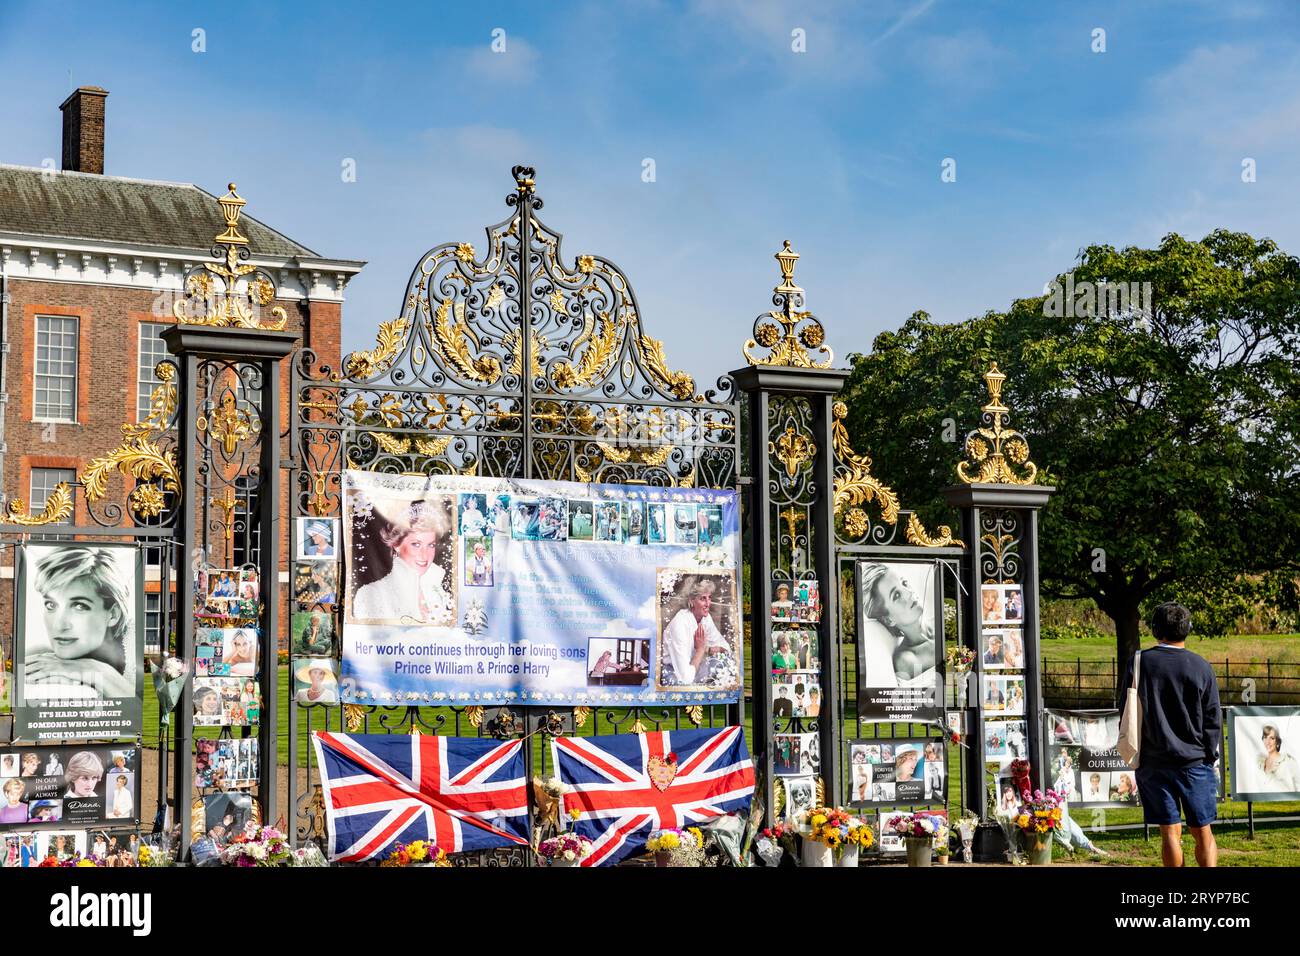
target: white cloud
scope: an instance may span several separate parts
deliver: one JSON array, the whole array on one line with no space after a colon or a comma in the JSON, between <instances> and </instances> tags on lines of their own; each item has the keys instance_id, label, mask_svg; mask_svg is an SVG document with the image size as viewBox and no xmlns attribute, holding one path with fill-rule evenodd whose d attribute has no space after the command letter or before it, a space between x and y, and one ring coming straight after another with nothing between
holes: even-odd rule
<instances>
[{"instance_id":1,"label":"white cloud","mask_svg":"<svg viewBox=\"0 0 1300 956\"><path fill-rule=\"evenodd\" d=\"M506 31L503 50L494 50L488 41L481 46L461 51L451 57L461 59L464 71L469 77L486 82L510 84L531 82L536 77L539 55L536 49L524 39Z\"/></svg>"}]
</instances>

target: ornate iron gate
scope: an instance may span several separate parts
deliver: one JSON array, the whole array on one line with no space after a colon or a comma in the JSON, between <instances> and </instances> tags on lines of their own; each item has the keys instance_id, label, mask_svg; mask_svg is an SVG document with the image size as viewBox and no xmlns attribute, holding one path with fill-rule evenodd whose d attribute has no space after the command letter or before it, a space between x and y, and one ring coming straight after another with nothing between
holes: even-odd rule
<instances>
[{"instance_id":1,"label":"ornate iron gate","mask_svg":"<svg viewBox=\"0 0 1300 956\"><path fill-rule=\"evenodd\" d=\"M310 350L301 351L293 369L290 409L292 516L339 515L343 468L393 473L448 474L723 488L739 488L739 413L728 378L700 394L691 375L669 368L660 342L646 334L633 289L622 271L602 255L580 254L569 265L561 255L561 235L541 223L533 168L514 167L515 190L505 198L512 214L489 229L482 254L467 242L445 242L423 255L411 274L398 317L380 324L375 347L345 355L340 370L322 366ZM486 707L326 707L289 702L289 796L295 840L321 838L324 825L317 771L304 740L312 730L337 729L373 733L418 731L508 738L538 732L533 744L558 734L627 732L696 724L718 725L743 721L742 707L572 709ZM537 745L525 749L531 770L545 772L548 750ZM522 864L528 855L502 852L488 862Z\"/></svg>"}]
</instances>

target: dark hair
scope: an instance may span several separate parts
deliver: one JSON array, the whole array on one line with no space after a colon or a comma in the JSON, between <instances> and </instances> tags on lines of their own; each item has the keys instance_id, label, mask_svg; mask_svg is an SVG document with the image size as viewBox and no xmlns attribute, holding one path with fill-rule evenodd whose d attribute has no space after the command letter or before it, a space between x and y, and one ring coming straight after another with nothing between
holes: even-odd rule
<instances>
[{"instance_id":1,"label":"dark hair","mask_svg":"<svg viewBox=\"0 0 1300 956\"><path fill-rule=\"evenodd\" d=\"M1150 624L1151 631L1158 641L1165 643L1176 643L1184 641L1191 630L1191 612L1184 606L1175 602L1166 602L1157 606L1152 613Z\"/></svg>"}]
</instances>

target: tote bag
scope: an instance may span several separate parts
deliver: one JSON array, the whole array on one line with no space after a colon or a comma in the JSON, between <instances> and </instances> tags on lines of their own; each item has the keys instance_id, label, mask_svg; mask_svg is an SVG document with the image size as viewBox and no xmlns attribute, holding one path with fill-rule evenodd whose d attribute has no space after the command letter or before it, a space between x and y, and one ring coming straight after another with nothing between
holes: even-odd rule
<instances>
[{"instance_id":1,"label":"tote bag","mask_svg":"<svg viewBox=\"0 0 1300 956\"><path fill-rule=\"evenodd\" d=\"M1138 694L1138 687L1140 668L1140 651L1135 653L1131 686L1127 689L1125 703L1120 722L1118 748L1119 754L1130 767L1135 769L1139 766L1143 716L1141 701Z\"/></svg>"}]
</instances>

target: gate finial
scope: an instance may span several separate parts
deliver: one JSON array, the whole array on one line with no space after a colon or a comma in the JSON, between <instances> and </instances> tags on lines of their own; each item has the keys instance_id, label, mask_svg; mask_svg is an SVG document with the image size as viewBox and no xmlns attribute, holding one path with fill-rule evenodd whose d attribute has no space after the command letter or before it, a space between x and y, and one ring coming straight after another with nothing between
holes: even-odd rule
<instances>
[{"instance_id":1,"label":"gate finial","mask_svg":"<svg viewBox=\"0 0 1300 956\"><path fill-rule=\"evenodd\" d=\"M1037 475L1037 467L1029 458L1030 453L1027 441L1021 433L1010 428L1010 410L1002 401L1001 390L1006 377L994 362L984 376L990 399L982 408L982 426L970 432L965 439L964 450L969 460L957 464L958 479L965 484L1033 484ZM1026 473L1022 476L1013 471L1013 465L1024 469Z\"/></svg>"},{"instance_id":2,"label":"gate finial","mask_svg":"<svg viewBox=\"0 0 1300 956\"><path fill-rule=\"evenodd\" d=\"M825 344L824 327L811 312L798 310L803 303L803 289L794 283L794 270L799 254L793 250L789 240L784 240L782 249L774 255L780 267L782 280L774 289L773 302L777 309L759 316L755 322L753 338L747 340L742 350L749 365L778 366L821 369L830 368L834 353ZM760 346L770 350L766 356L755 355L750 351Z\"/></svg>"}]
</instances>

